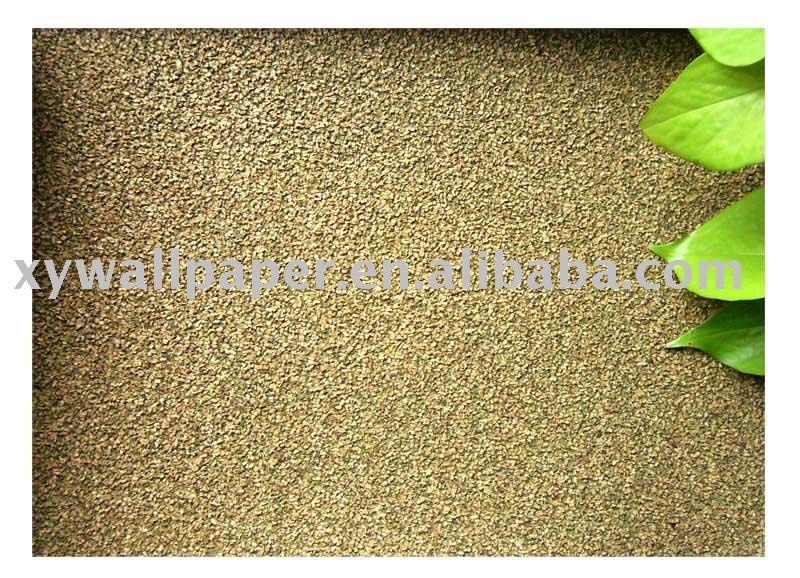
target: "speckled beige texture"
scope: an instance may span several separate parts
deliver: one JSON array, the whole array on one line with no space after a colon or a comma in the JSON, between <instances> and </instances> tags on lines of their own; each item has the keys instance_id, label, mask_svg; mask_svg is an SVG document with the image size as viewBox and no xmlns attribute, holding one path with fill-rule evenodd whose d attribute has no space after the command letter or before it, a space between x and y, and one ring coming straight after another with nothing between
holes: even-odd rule
<instances>
[{"instance_id":1,"label":"speckled beige texture","mask_svg":"<svg viewBox=\"0 0 800 578\"><path fill-rule=\"evenodd\" d=\"M753 555L764 553L764 385L691 350L665 350L664 343L708 317L716 305L679 291L305 291L276 288L255 302L245 293L209 289L192 302L172 291L81 291L72 279L54 302L38 291L33 300L33 553L39 555ZM646 140L636 125L648 106L699 50L685 31L345 31L35 31L33 37L34 140L33 245L35 259L149 259L154 246L179 246L184 256L213 259L407 259L418 266L434 258L457 258L459 248L502 249L519 258L556 258L560 246L584 259L613 258L628 275L652 244L684 235L762 181L761 169L718 175L671 156Z\"/></svg>"}]
</instances>

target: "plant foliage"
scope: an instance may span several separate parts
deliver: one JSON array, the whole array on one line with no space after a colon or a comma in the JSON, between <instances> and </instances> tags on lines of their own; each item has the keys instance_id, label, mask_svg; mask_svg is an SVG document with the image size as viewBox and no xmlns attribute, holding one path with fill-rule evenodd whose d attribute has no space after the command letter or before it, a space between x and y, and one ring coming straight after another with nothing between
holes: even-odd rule
<instances>
[{"instance_id":1,"label":"plant foliage","mask_svg":"<svg viewBox=\"0 0 800 578\"><path fill-rule=\"evenodd\" d=\"M652 245L650 249L666 261L682 260L690 265L691 276L687 289L704 297L730 301L764 298L764 187L752 192L717 215L686 237L666 245ZM716 288L716 268L709 269L707 288L700 287L701 261L709 262L717 259L724 264L735 259L741 266L741 289L733 289L733 267L718 267L724 271L724 283L721 289ZM674 270L680 281L684 280L684 271L679 266Z\"/></svg>"},{"instance_id":2,"label":"plant foliage","mask_svg":"<svg viewBox=\"0 0 800 578\"><path fill-rule=\"evenodd\" d=\"M650 139L667 150L687 160L717 171L729 171L764 162L764 106L765 86L764 29L690 29L706 52L691 63L654 103L641 122L641 128ZM705 323L673 340L667 347L692 347L707 352L721 362L745 373L764 375L764 312L765 298L764 259L764 187L753 191L684 238L669 244L651 246L651 250L667 261L681 260L690 265L692 276L687 285L688 289L704 297L730 301ZM732 260L738 261L741 269L741 288L733 289L733 268L724 267L724 286L716 288L716 268L709 270L708 287L700 287L700 261L726 263ZM683 281L685 272L677 266L674 273Z\"/></svg>"},{"instance_id":3,"label":"plant foliage","mask_svg":"<svg viewBox=\"0 0 800 578\"><path fill-rule=\"evenodd\" d=\"M764 299L732 302L723 307L704 323L693 330L686 333L669 343L667 347L691 347L705 351L723 363L745 373L764 375Z\"/></svg>"},{"instance_id":4,"label":"plant foliage","mask_svg":"<svg viewBox=\"0 0 800 578\"><path fill-rule=\"evenodd\" d=\"M711 28L691 28L690 32L705 51L716 61L727 66L746 66L764 59L765 55L765 38L764 29L755 28L749 29Z\"/></svg>"},{"instance_id":5,"label":"plant foliage","mask_svg":"<svg viewBox=\"0 0 800 578\"><path fill-rule=\"evenodd\" d=\"M678 78L655 102L641 122L641 128L650 139L667 150L685 159L716 171L729 171L764 162L764 61L739 68L722 65L705 53L691 63Z\"/></svg>"}]
</instances>

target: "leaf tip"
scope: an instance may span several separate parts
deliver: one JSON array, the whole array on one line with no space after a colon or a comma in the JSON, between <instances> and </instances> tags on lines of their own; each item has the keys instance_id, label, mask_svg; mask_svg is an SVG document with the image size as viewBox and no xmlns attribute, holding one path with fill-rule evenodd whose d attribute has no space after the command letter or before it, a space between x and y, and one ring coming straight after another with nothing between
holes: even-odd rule
<instances>
[{"instance_id":1,"label":"leaf tip","mask_svg":"<svg viewBox=\"0 0 800 578\"><path fill-rule=\"evenodd\" d=\"M671 349L675 348L690 347L694 347L691 336L692 332L690 331L679 336L666 344L666 347Z\"/></svg>"},{"instance_id":2,"label":"leaf tip","mask_svg":"<svg viewBox=\"0 0 800 578\"><path fill-rule=\"evenodd\" d=\"M651 252L664 259L667 259L666 255L667 253L667 249L670 245L662 245L652 244L647 247Z\"/></svg>"},{"instance_id":3,"label":"leaf tip","mask_svg":"<svg viewBox=\"0 0 800 578\"><path fill-rule=\"evenodd\" d=\"M642 131L647 137L652 139L649 133L650 126L651 126L649 118L652 109L649 109L642 117L639 122L639 127Z\"/></svg>"}]
</instances>

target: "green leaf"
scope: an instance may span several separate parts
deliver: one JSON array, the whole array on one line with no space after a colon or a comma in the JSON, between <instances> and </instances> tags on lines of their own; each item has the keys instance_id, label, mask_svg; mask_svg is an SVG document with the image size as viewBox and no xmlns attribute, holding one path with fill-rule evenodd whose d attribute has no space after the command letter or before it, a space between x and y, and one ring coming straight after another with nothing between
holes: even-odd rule
<instances>
[{"instance_id":1,"label":"green leaf","mask_svg":"<svg viewBox=\"0 0 800 578\"><path fill-rule=\"evenodd\" d=\"M728 67L717 62L707 53L694 60L656 101L641 121L640 127L650 139L667 150L688 160L718 171L728 171L764 162L764 61L745 67Z\"/></svg>"},{"instance_id":2,"label":"green leaf","mask_svg":"<svg viewBox=\"0 0 800 578\"><path fill-rule=\"evenodd\" d=\"M765 36L763 28L691 28L690 32L705 51L711 55L717 62L729 66L747 66L765 58Z\"/></svg>"},{"instance_id":3,"label":"green leaf","mask_svg":"<svg viewBox=\"0 0 800 578\"><path fill-rule=\"evenodd\" d=\"M734 302L727 304L703 324L691 331L682 335L667 345L671 348L680 347L692 347L708 353L721 362L742 372L763 376L765 372L764 350L765 332L764 298L759 300Z\"/></svg>"},{"instance_id":4,"label":"green leaf","mask_svg":"<svg viewBox=\"0 0 800 578\"><path fill-rule=\"evenodd\" d=\"M689 235L671 244L650 246L651 250L666 261L683 260L691 266L691 278L686 288L701 296L729 301L748 300L764 297L765 292L764 271L764 188L760 187L748 194L740 200L727 208ZM717 259L724 264L732 260L738 261L741 269L741 289L733 289L733 267L724 268L724 284L722 289L716 289L717 267L708 268L706 288L700 288L700 260L709 263ZM673 270L682 282L686 273L679 265Z\"/></svg>"}]
</instances>

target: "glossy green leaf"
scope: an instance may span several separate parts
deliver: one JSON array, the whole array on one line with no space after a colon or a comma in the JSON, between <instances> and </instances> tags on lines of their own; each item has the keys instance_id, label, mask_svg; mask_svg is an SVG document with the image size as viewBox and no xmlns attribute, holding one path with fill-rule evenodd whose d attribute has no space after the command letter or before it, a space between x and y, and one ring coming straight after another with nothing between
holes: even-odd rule
<instances>
[{"instance_id":1,"label":"glossy green leaf","mask_svg":"<svg viewBox=\"0 0 800 578\"><path fill-rule=\"evenodd\" d=\"M727 208L689 235L671 244L650 246L651 250L666 261L683 260L691 267L691 276L687 289L701 296L728 301L749 300L764 297L765 292L764 207L764 187L754 190L737 202ZM701 274L701 261L708 263L717 260L726 265L731 260L739 261L741 289L733 289L734 267L724 267L723 289L717 289L717 267L707 268L705 289L700 286ZM686 273L680 265L673 270L682 282Z\"/></svg>"},{"instance_id":2,"label":"glossy green leaf","mask_svg":"<svg viewBox=\"0 0 800 578\"><path fill-rule=\"evenodd\" d=\"M745 373L764 376L765 370L764 352L765 348L765 330L764 299L734 302L726 305L700 326L669 343L667 347L690 347L705 351L724 364Z\"/></svg>"},{"instance_id":3,"label":"glossy green leaf","mask_svg":"<svg viewBox=\"0 0 800 578\"><path fill-rule=\"evenodd\" d=\"M693 61L651 107L641 122L641 128L650 139L667 150L688 160L718 171L728 171L764 162L764 61L745 67L731 67L722 65L705 53Z\"/></svg>"},{"instance_id":4,"label":"glossy green leaf","mask_svg":"<svg viewBox=\"0 0 800 578\"><path fill-rule=\"evenodd\" d=\"M765 38L764 29L760 28L691 28L690 32L705 51L713 57L717 62L729 66L747 66L765 58Z\"/></svg>"}]
</instances>

